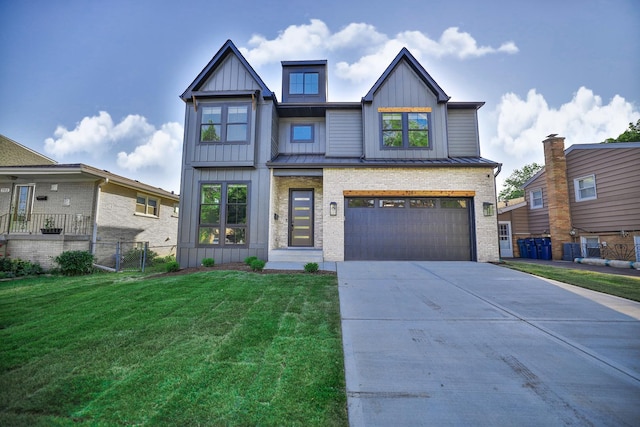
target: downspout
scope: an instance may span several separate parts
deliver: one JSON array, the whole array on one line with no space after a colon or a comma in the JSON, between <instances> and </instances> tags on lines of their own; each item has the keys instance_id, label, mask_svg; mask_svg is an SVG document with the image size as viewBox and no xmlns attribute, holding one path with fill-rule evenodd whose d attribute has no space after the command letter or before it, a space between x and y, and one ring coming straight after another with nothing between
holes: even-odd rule
<instances>
[{"instance_id":1,"label":"downspout","mask_svg":"<svg viewBox=\"0 0 640 427\"><path fill-rule=\"evenodd\" d=\"M104 178L103 180L99 181L96 187L94 200L95 200L93 216L94 219L91 243L91 252L94 256L96 252L96 248L98 229L98 224L99 210L101 195L101 187L109 182L109 178Z\"/></svg>"}]
</instances>

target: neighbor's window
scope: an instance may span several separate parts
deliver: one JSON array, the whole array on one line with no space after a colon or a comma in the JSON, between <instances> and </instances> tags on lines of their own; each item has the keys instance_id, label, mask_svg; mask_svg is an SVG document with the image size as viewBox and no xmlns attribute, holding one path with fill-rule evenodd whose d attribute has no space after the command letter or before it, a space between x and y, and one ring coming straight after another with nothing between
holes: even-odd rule
<instances>
[{"instance_id":1,"label":"neighbor's window","mask_svg":"<svg viewBox=\"0 0 640 427\"><path fill-rule=\"evenodd\" d=\"M383 148L429 148L429 117L430 113L426 112L381 112L381 139Z\"/></svg>"},{"instance_id":2,"label":"neighbor's window","mask_svg":"<svg viewBox=\"0 0 640 427\"><path fill-rule=\"evenodd\" d=\"M159 200L150 196L146 195L138 194L136 200L136 204L135 213L155 216L159 216Z\"/></svg>"},{"instance_id":3,"label":"neighbor's window","mask_svg":"<svg viewBox=\"0 0 640 427\"><path fill-rule=\"evenodd\" d=\"M543 206L543 199L542 190L540 189L535 189L537 190L532 190L530 193L530 209L535 209L542 208Z\"/></svg>"},{"instance_id":4,"label":"neighbor's window","mask_svg":"<svg viewBox=\"0 0 640 427\"><path fill-rule=\"evenodd\" d=\"M294 72L289 74L289 94L297 95L308 94L314 95L319 93L318 92L319 73L315 72Z\"/></svg>"},{"instance_id":5,"label":"neighbor's window","mask_svg":"<svg viewBox=\"0 0 640 427\"><path fill-rule=\"evenodd\" d=\"M249 104L223 104L214 106L202 106L200 110L200 142L223 143L241 143L248 142L249 138Z\"/></svg>"},{"instance_id":6,"label":"neighbor's window","mask_svg":"<svg viewBox=\"0 0 640 427\"><path fill-rule=\"evenodd\" d=\"M314 141L314 126L311 124L292 124L291 127L291 142L296 143L309 143Z\"/></svg>"},{"instance_id":7,"label":"neighbor's window","mask_svg":"<svg viewBox=\"0 0 640 427\"><path fill-rule=\"evenodd\" d=\"M247 219L248 205L248 185L235 183L212 183L201 185L200 198L199 243L205 245L245 245L246 241L248 225ZM221 240L221 230L225 231Z\"/></svg>"},{"instance_id":8,"label":"neighbor's window","mask_svg":"<svg viewBox=\"0 0 640 427\"><path fill-rule=\"evenodd\" d=\"M584 177L578 178L574 180L575 196L576 201L583 201L597 199L596 188L595 175L591 175Z\"/></svg>"}]
</instances>

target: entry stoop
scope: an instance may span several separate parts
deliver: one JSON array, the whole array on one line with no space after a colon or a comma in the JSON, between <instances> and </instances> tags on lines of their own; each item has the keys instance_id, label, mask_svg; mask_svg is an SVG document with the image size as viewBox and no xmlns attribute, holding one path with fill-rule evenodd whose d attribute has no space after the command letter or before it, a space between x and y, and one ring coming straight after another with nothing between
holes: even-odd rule
<instances>
[{"instance_id":1,"label":"entry stoop","mask_svg":"<svg viewBox=\"0 0 640 427\"><path fill-rule=\"evenodd\" d=\"M314 262L319 263L323 262L323 253L322 249L310 248L294 248L296 249L287 248L285 249L277 249L269 251L268 256L268 262L286 262L305 263Z\"/></svg>"}]
</instances>

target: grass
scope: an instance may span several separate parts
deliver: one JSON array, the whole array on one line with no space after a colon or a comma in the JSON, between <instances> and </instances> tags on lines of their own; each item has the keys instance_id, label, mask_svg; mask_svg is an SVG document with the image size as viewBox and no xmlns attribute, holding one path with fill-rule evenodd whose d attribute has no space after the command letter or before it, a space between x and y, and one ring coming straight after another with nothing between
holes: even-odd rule
<instances>
[{"instance_id":1,"label":"grass","mask_svg":"<svg viewBox=\"0 0 640 427\"><path fill-rule=\"evenodd\" d=\"M347 426L347 416L336 276L329 275L279 274L264 275L232 271L213 271L188 275L151 277L140 274L100 274L74 278L46 277L0 282L0 425L80 425L262 425Z\"/></svg>"},{"instance_id":2,"label":"grass","mask_svg":"<svg viewBox=\"0 0 640 427\"><path fill-rule=\"evenodd\" d=\"M640 278L575 269L570 269L530 263L520 262L510 262L506 261L505 265L510 268L543 277L589 289L633 300L640 301Z\"/></svg>"}]
</instances>

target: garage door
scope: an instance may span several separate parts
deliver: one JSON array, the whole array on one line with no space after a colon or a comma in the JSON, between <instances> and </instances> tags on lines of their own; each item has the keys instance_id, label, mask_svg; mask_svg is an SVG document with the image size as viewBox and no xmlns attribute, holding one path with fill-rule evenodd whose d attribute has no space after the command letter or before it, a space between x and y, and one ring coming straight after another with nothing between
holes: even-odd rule
<instances>
[{"instance_id":1,"label":"garage door","mask_svg":"<svg viewBox=\"0 0 640 427\"><path fill-rule=\"evenodd\" d=\"M345 199L345 260L472 260L471 199L463 198L376 198L359 197Z\"/></svg>"}]
</instances>

